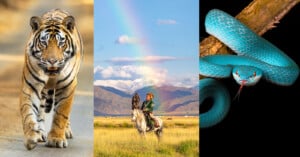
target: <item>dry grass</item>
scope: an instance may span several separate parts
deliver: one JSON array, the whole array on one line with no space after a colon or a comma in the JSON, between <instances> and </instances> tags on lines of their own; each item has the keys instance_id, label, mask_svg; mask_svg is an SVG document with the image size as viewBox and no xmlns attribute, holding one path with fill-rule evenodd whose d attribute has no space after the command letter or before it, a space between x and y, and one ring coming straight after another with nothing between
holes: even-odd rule
<instances>
[{"instance_id":1,"label":"dry grass","mask_svg":"<svg viewBox=\"0 0 300 157\"><path fill-rule=\"evenodd\" d=\"M114 118L110 118L98 117L94 119L94 156L111 156L109 157L118 156L154 156L158 157L175 156L199 156L199 134L198 117L172 117L171 121L164 117L162 118L165 124L162 141L158 142L154 133L148 133L146 139L142 139L139 135L136 129L133 124L130 120L130 117Z\"/></svg>"}]
</instances>

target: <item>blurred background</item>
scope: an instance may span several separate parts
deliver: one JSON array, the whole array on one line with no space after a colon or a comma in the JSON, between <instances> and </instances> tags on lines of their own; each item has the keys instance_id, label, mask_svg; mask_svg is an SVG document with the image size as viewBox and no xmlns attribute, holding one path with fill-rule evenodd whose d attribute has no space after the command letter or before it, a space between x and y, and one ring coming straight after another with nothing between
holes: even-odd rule
<instances>
[{"instance_id":1,"label":"blurred background","mask_svg":"<svg viewBox=\"0 0 300 157\"><path fill-rule=\"evenodd\" d=\"M93 37L93 0L63 0L65 1L57 0L0 0L0 84L0 151L1 149L1 143L6 143L5 139L10 139L18 141L22 141L23 135L19 110L19 92L21 88L21 79L24 55L24 51L31 29L29 22L31 16L39 16L51 9L58 8L65 10L75 17L77 27L82 35L84 47L84 61L81 67L79 74L76 96L71 115L71 124L74 120L78 124L74 124L73 132L76 134L76 128L82 129L83 126L80 121L87 126L89 130L85 133L77 132L81 136L85 136L92 141L93 119ZM80 117L84 114L86 114L85 118ZM21 143L21 147L23 150L23 144ZM76 125L82 125L77 127Z\"/></svg>"}]
</instances>

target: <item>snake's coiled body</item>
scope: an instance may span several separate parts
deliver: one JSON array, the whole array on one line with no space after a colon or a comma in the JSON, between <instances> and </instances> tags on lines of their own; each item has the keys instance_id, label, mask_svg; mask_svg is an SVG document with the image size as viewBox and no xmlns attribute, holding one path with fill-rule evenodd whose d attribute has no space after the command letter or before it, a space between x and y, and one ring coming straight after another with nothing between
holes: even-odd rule
<instances>
[{"instance_id":1,"label":"snake's coiled body","mask_svg":"<svg viewBox=\"0 0 300 157\"><path fill-rule=\"evenodd\" d=\"M254 73L254 77L259 73L260 76L266 80L278 85L288 86L293 84L297 80L299 73L299 68L295 62L279 49L266 40L260 37L246 26L231 16L224 12L216 9L213 9L206 15L205 24L206 31L217 38L234 51L238 55L219 55L207 56L199 59L199 63L200 74L209 77L221 78L230 77L232 73L239 76L246 74L238 70L244 71L253 68L262 72ZM229 107L224 107L230 99L227 93L214 95L217 93L204 89L208 86L216 88L216 92L223 91L224 87L220 87L220 85L215 85L216 81L207 81L204 79L200 81L200 111L201 109L201 100L203 101L201 97L213 97L214 101L214 104L211 110L206 113L200 114L200 127L203 128L212 126L218 123L225 117ZM241 76L244 80L252 78L252 76ZM259 79L253 79L253 81L257 81ZM251 84L251 80L246 80ZM214 85L205 85L209 83ZM237 67L237 70L232 70Z\"/></svg>"}]
</instances>

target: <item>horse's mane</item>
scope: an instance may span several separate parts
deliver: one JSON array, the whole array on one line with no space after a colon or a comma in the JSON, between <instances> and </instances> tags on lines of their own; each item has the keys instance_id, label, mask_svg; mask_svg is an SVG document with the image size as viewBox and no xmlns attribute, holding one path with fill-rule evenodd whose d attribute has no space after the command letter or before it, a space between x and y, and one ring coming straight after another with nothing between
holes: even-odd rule
<instances>
[{"instance_id":1,"label":"horse's mane","mask_svg":"<svg viewBox=\"0 0 300 157\"><path fill-rule=\"evenodd\" d=\"M144 112L140 109L133 109L136 110L140 113L142 113Z\"/></svg>"},{"instance_id":2,"label":"horse's mane","mask_svg":"<svg viewBox=\"0 0 300 157\"><path fill-rule=\"evenodd\" d=\"M142 110L140 109L133 109L136 110L138 113L137 118L140 117L146 118L143 116L145 116Z\"/></svg>"}]
</instances>

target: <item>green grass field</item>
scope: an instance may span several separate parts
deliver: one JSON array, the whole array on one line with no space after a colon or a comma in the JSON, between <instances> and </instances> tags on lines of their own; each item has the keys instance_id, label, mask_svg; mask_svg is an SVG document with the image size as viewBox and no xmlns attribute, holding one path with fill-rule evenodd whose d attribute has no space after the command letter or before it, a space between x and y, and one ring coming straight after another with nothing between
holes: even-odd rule
<instances>
[{"instance_id":1,"label":"green grass field","mask_svg":"<svg viewBox=\"0 0 300 157\"><path fill-rule=\"evenodd\" d=\"M163 138L159 143L154 133L154 132L147 133L146 139L141 138L138 133L133 122L132 123L130 117L107 117L109 118L101 117L95 117L94 120L94 156L97 157L163 157L171 156L174 157L190 157L199 156L199 117L161 117L164 122Z\"/></svg>"}]
</instances>

